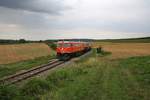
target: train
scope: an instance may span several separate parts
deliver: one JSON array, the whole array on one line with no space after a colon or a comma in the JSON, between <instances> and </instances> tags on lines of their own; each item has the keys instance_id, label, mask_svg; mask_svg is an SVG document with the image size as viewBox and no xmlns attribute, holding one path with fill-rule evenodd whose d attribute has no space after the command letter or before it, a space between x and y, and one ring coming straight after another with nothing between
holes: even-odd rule
<instances>
[{"instance_id":1,"label":"train","mask_svg":"<svg viewBox=\"0 0 150 100\"><path fill-rule=\"evenodd\" d=\"M71 59L73 57L79 56L91 50L91 43L89 42L73 41L58 41L57 44L56 53L57 51L57 57L60 61L61 60L65 61Z\"/></svg>"}]
</instances>

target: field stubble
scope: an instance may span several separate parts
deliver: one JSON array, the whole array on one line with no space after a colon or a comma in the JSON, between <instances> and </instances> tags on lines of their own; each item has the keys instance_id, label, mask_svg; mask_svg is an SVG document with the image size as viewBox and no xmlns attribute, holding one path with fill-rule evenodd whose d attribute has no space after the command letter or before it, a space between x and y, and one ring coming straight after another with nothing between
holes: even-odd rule
<instances>
[{"instance_id":1,"label":"field stubble","mask_svg":"<svg viewBox=\"0 0 150 100\"><path fill-rule=\"evenodd\" d=\"M113 54L109 56L109 58L114 59L122 58L126 58L134 56L145 56L150 55L150 43L111 43L107 42L109 43L105 42L107 43L103 42L102 43L100 42L96 43L93 43L93 47L97 47L101 46L102 47L104 51L108 51L112 53Z\"/></svg>"},{"instance_id":2,"label":"field stubble","mask_svg":"<svg viewBox=\"0 0 150 100\"><path fill-rule=\"evenodd\" d=\"M51 51L50 49L46 44L42 43L26 43L28 44L23 44L7 45L0 45L0 64L6 64L20 61L24 60L33 59L37 57L47 56L50 55Z\"/></svg>"}]
</instances>

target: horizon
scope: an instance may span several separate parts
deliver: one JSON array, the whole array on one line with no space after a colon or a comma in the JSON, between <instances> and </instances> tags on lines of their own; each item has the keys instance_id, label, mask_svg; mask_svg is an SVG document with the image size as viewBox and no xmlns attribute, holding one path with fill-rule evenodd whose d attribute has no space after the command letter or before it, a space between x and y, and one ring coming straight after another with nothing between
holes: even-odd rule
<instances>
[{"instance_id":1,"label":"horizon","mask_svg":"<svg viewBox=\"0 0 150 100\"><path fill-rule=\"evenodd\" d=\"M47 41L51 40L49 41L62 40L126 40L130 39L128 40L132 39L130 40L139 39L145 39L150 38L149 36L147 37L146 35L145 37L141 37L131 38L121 38L107 39L97 39L83 38L76 38L62 39L51 39L37 40L31 40L22 38L18 39L0 39L1 40L7 40L18 41L22 39L26 40L27 41L45 41L49 40Z\"/></svg>"}]
</instances>

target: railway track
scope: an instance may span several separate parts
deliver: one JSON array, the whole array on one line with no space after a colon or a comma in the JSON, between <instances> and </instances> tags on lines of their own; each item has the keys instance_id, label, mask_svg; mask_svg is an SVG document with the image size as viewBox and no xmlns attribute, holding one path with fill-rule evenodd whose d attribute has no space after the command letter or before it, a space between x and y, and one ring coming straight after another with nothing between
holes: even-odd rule
<instances>
[{"instance_id":1,"label":"railway track","mask_svg":"<svg viewBox=\"0 0 150 100\"><path fill-rule=\"evenodd\" d=\"M27 70L23 72L18 73L13 75L11 75L2 79L0 79L0 84L11 85L9 84L14 84L27 79L34 76L46 71L53 68L58 66L59 65L63 64L67 61L59 61L58 59L54 59L52 60L47 64L37 67ZM88 52L83 55L79 57L81 58L91 53L89 52ZM73 59L72 60L73 62Z\"/></svg>"},{"instance_id":2,"label":"railway track","mask_svg":"<svg viewBox=\"0 0 150 100\"><path fill-rule=\"evenodd\" d=\"M55 59L51 61L47 64L34 68L31 69L20 73L18 73L14 75L9 76L0 80L0 84L6 84L4 85L14 84L21 81L34 76L48 70L53 68L66 62L64 61L60 61L56 59Z\"/></svg>"}]
</instances>

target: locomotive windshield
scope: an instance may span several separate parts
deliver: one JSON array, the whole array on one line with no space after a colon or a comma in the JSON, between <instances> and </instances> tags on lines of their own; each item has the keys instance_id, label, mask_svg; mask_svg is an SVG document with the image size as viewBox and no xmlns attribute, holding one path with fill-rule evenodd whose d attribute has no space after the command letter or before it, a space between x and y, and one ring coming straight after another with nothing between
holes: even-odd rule
<instances>
[{"instance_id":1,"label":"locomotive windshield","mask_svg":"<svg viewBox=\"0 0 150 100\"><path fill-rule=\"evenodd\" d=\"M62 47L62 44L58 43L57 46L58 47Z\"/></svg>"}]
</instances>

